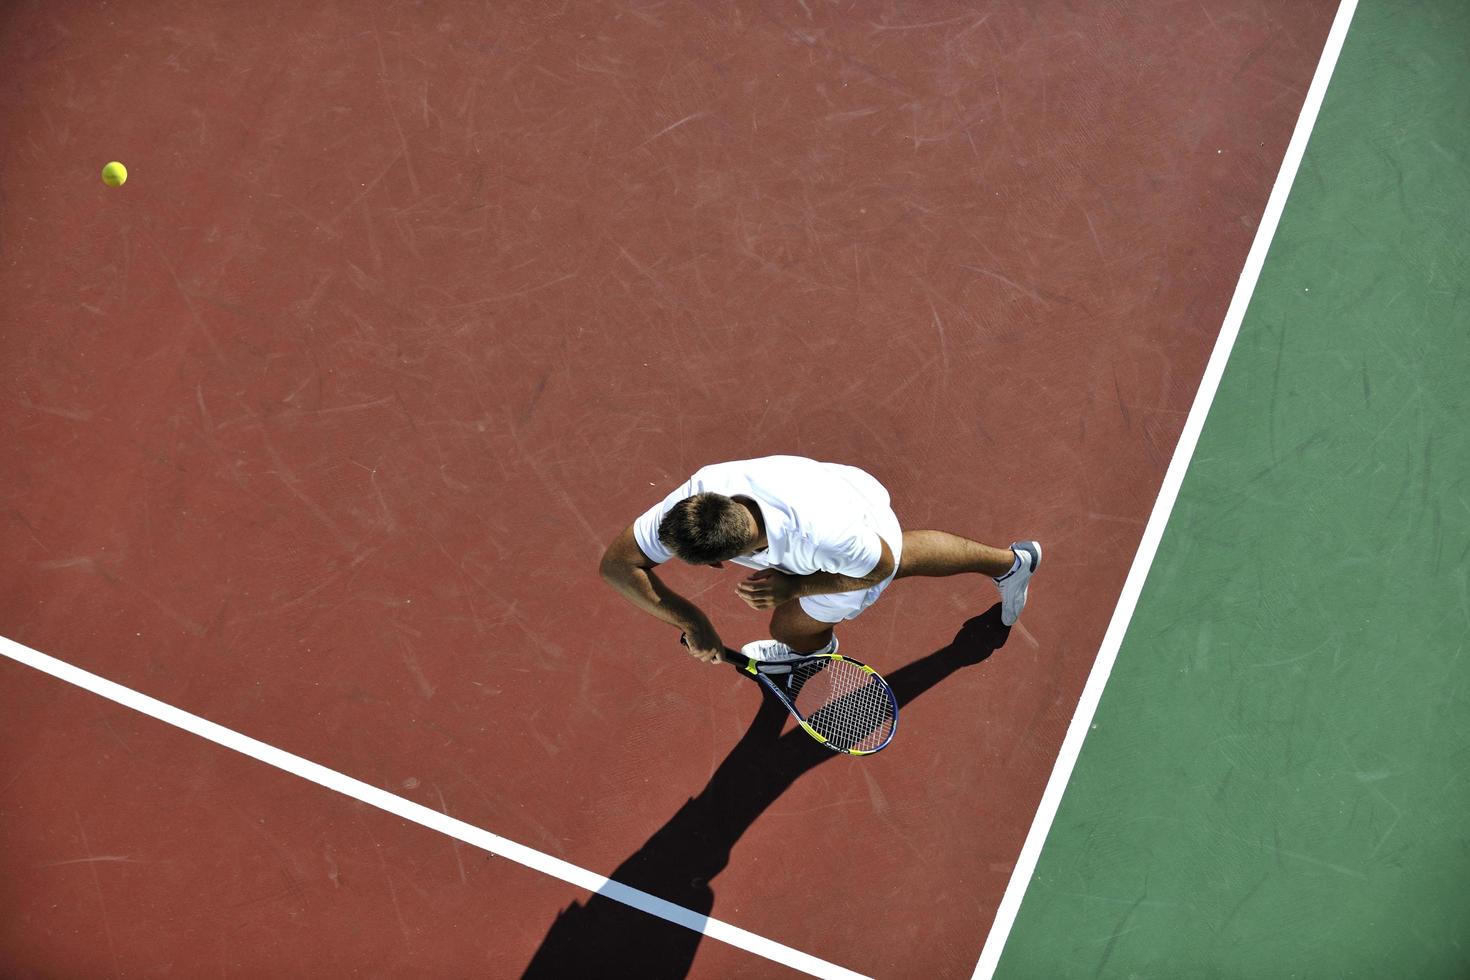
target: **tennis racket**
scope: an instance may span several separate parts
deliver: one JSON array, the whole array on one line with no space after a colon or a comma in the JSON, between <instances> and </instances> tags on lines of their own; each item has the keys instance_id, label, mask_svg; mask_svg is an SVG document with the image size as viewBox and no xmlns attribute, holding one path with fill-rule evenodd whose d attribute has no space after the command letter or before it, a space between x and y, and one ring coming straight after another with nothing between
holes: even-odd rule
<instances>
[{"instance_id":1,"label":"tennis racket","mask_svg":"<svg viewBox=\"0 0 1470 980\"><path fill-rule=\"evenodd\" d=\"M898 704L891 688L876 671L862 663L837 653L773 662L756 661L726 647L723 658L745 674L755 678L774 695L809 735L833 751L856 756L872 754L889 745L898 724Z\"/></svg>"}]
</instances>

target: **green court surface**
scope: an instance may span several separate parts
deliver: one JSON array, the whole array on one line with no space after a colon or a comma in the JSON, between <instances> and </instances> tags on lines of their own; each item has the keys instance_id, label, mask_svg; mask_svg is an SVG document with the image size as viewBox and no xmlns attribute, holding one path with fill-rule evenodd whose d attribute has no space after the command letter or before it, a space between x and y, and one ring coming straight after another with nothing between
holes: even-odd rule
<instances>
[{"instance_id":1,"label":"green court surface","mask_svg":"<svg viewBox=\"0 0 1470 980\"><path fill-rule=\"evenodd\" d=\"M1105 693L996 973L1001 977L1470 977L1470 521L1470 20L1465 0L1364 0L1358 9L1227 370Z\"/></svg>"}]
</instances>

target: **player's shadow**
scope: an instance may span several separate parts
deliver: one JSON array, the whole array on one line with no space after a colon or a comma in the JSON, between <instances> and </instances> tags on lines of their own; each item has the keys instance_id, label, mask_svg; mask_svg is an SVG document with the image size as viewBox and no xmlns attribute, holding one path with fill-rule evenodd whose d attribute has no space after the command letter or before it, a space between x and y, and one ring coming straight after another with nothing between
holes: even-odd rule
<instances>
[{"instance_id":1,"label":"player's shadow","mask_svg":"<svg viewBox=\"0 0 1470 980\"><path fill-rule=\"evenodd\" d=\"M707 786L609 875L613 881L662 898L704 917L714 905L713 879L727 866L732 848L754 821L802 775L837 756L798 728L781 735L788 714L773 698L763 697L746 733L716 770ZM569 907L557 917L524 974L528 980L601 977L678 978L686 976L703 935L699 932L679 926L599 894ZM961 668L981 663L1005 643L1010 629L1001 624L998 605L966 622L950 644L886 676L902 708ZM863 760L842 756L846 765L864 765Z\"/></svg>"}]
</instances>

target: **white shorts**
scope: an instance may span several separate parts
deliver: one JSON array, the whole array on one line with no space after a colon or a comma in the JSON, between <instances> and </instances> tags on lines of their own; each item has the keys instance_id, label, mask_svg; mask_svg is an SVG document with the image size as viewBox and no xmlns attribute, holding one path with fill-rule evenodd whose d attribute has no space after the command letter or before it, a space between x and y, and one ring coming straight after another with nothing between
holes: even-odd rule
<instances>
[{"instance_id":1,"label":"white shorts","mask_svg":"<svg viewBox=\"0 0 1470 980\"><path fill-rule=\"evenodd\" d=\"M898 519L891 508L889 495L878 481L865 472L852 468L849 478L875 506L876 529L891 551L895 566L894 573L879 583L865 590L802 597L798 600L802 609L809 617L822 622L834 624L855 618L864 610L873 604L894 579L901 559L903 535Z\"/></svg>"}]
</instances>

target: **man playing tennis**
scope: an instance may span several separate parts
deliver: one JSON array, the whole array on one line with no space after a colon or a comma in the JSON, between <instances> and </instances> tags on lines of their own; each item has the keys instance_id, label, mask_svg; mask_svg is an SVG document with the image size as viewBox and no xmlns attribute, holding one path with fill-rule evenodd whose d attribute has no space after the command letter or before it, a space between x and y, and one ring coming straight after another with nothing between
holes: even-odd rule
<instances>
[{"instance_id":1,"label":"man playing tennis","mask_svg":"<svg viewBox=\"0 0 1470 980\"><path fill-rule=\"evenodd\" d=\"M634 604L683 632L690 654L707 662L720 662L725 645L706 614L690 601L667 588L652 570L672 558L719 568L726 560L756 570L736 586L739 596L754 609L771 609L771 639L747 644L741 651L752 659L765 661L836 652L835 624L857 617L898 577L980 573L994 579L1001 593L1003 624L1013 625L1025 605L1029 580L1039 566L1042 550L1036 541L1022 541L1002 550L938 530L903 531L890 506L889 494L873 476L854 467L793 456L769 457L708 465L631 524L608 546L601 563L601 576Z\"/></svg>"}]
</instances>

